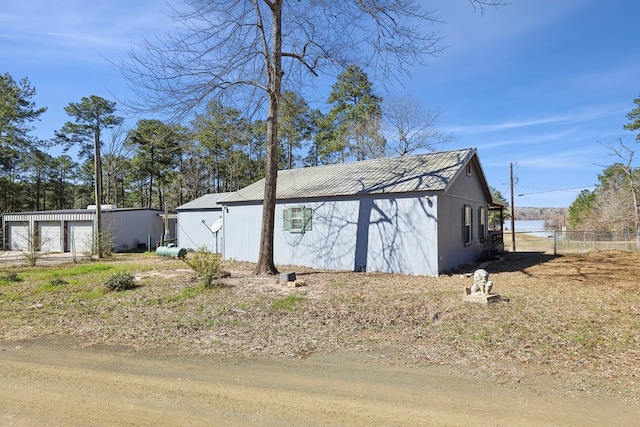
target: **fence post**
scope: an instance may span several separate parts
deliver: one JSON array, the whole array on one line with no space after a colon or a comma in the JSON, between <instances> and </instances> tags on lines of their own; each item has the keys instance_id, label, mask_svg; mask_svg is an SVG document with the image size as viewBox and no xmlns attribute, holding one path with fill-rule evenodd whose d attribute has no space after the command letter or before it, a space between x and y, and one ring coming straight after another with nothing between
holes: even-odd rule
<instances>
[{"instance_id":1,"label":"fence post","mask_svg":"<svg viewBox=\"0 0 640 427\"><path fill-rule=\"evenodd\" d=\"M554 228L553 233L553 255L556 256L557 256L557 232Z\"/></svg>"},{"instance_id":2,"label":"fence post","mask_svg":"<svg viewBox=\"0 0 640 427\"><path fill-rule=\"evenodd\" d=\"M594 238L593 236L594 244L594 250L597 251L597 234L594 230L593 234Z\"/></svg>"}]
</instances>

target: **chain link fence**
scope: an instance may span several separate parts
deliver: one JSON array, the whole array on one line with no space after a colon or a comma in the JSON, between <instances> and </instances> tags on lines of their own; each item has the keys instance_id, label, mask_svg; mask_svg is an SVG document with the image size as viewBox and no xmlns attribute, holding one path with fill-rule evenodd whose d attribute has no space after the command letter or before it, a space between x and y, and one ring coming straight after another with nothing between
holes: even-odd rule
<instances>
[{"instance_id":1,"label":"chain link fence","mask_svg":"<svg viewBox=\"0 0 640 427\"><path fill-rule=\"evenodd\" d=\"M503 237L505 251L512 251L515 242L515 252L542 252L556 255L582 253L595 251L612 250L640 250L640 233L630 232L575 231L558 231L552 230L543 232L517 232L505 231Z\"/></svg>"}]
</instances>

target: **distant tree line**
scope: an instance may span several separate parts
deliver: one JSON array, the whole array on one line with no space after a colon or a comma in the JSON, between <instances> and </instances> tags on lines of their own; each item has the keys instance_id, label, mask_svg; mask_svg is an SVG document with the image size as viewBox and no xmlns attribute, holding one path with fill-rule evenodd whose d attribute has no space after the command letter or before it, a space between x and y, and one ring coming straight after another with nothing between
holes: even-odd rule
<instances>
[{"instance_id":1,"label":"distant tree line","mask_svg":"<svg viewBox=\"0 0 640 427\"><path fill-rule=\"evenodd\" d=\"M628 143L620 139L614 144L601 143L617 161L613 165L603 166L603 172L598 175L598 182L593 190L583 190L569 207L568 224L573 229L604 231L617 231L640 232L640 211L638 190L640 192L640 169L635 164L635 151L640 139L640 97L634 100L636 107L625 116L629 122L622 127L632 132L637 132L634 142Z\"/></svg>"},{"instance_id":2,"label":"distant tree line","mask_svg":"<svg viewBox=\"0 0 640 427\"><path fill-rule=\"evenodd\" d=\"M31 137L35 122L48 109L36 106L32 99L36 92L27 78L16 82L8 72L0 76L0 213L9 212L83 208L95 203L97 191L103 204L114 204L120 207L142 207L173 210L178 206L205 194L237 190L265 176L266 124L239 108L212 101L188 123L178 125L151 118L140 119L132 129L124 129L115 102L93 95L68 105L65 110L70 119L49 140ZM353 64L339 75L327 100L328 112L312 109L300 94L284 90L280 109L279 132L280 147L279 169L320 165L398 155L407 155L426 150L433 151L435 146L449 140L449 136L438 130L435 124L439 111L425 109L411 96L390 98L385 101L377 95L366 73ZM71 148L77 152L76 159L68 154ZM60 156L50 154L55 147Z\"/></svg>"}]
</instances>

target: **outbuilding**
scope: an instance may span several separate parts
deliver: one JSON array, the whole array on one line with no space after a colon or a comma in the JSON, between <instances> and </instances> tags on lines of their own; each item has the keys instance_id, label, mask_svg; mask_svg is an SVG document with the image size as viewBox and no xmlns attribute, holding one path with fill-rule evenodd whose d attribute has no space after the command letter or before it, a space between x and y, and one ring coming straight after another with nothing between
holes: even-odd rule
<instances>
[{"instance_id":1,"label":"outbuilding","mask_svg":"<svg viewBox=\"0 0 640 427\"><path fill-rule=\"evenodd\" d=\"M4 249L30 251L33 247L42 252L70 252L80 254L91 253L94 244L95 232L96 211L94 206L90 206L86 209L61 210L7 213L2 216L2 225L5 236ZM163 239L165 228L162 211L142 208L118 208L112 205L102 205L102 229L106 237L111 240L112 251L124 251L140 249L153 250L157 241ZM167 228L175 228L175 219L168 220Z\"/></svg>"},{"instance_id":2,"label":"outbuilding","mask_svg":"<svg viewBox=\"0 0 640 427\"><path fill-rule=\"evenodd\" d=\"M217 253L221 253L223 248L224 240L222 224L223 223L222 212L222 206L217 202L232 193L212 193L200 197L182 205L177 208L177 243L179 247L195 250L203 247L212 252Z\"/></svg>"},{"instance_id":3,"label":"outbuilding","mask_svg":"<svg viewBox=\"0 0 640 427\"><path fill-rule=\"evenodd\" d=\"M489 247L488 210L492 205L492 197L476 149L469 148L421 155L389 158L279 171L277 185L274 240L274 262L278 265L298 265L330 270L371 271L435 276L449 271L461 265L475 261ZM224 258L253 262L258 260L264 188L264 179L231 194L218 202L223 205L223 228L225 236Z\"/></svg>"}]
</instances>

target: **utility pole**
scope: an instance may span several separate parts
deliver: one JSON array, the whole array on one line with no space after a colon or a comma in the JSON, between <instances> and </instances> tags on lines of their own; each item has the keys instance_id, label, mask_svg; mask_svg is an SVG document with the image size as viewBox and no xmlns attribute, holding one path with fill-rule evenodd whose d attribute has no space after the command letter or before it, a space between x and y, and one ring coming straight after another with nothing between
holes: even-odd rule
<instances>
[{"instance_id":1,"label":"utility pole","mask_svg":"<svg viewBox=\"0 0 640 427\"><path fill-rule=\"evenodd\" d=\"M515 233L515 221L514 198L514 188L513 167L513 163L510 163L510 179L511 213L511 225L512 247L512 252L516 252Z\"/></svg>"}]
</instances>

